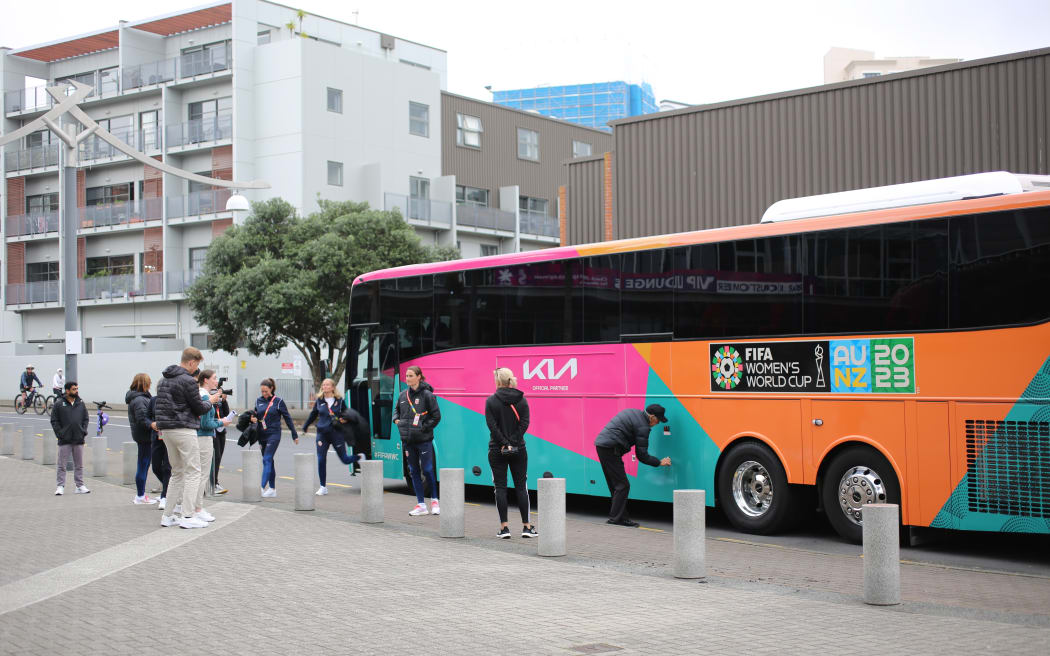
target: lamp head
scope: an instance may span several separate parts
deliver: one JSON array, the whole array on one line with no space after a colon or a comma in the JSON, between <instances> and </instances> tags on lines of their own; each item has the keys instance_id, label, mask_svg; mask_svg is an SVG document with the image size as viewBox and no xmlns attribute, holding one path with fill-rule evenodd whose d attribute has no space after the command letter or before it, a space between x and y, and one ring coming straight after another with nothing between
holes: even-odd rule
<instances>
[{"instance_id":1,"label":"lamp head","mask_svg":"<svg viewBox=\"0 0 1050 656\"><path fill-rule=\"evenodd\" d=\"M225 208L227 211L238 212L245 212L250 210L250 204L247 198L239 193L236 193L227 200Z\"/></svg>"}]
</instances>

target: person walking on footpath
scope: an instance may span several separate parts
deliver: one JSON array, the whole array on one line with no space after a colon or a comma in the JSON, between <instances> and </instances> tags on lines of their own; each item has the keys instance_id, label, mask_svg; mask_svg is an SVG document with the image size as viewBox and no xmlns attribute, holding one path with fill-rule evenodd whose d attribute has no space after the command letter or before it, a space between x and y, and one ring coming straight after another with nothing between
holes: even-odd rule
<instances>
[{"instance_id":1,"label":"person walking on footpath","mask_svg":"<svg viewBox=\"0 0 1050 656\"><path fill-rule=\"evenodd\" d=\"M172 469L170 484L170 491L175 499L165 508L161 526L172 526L176 524L174 514L177 509L181 516L177 526L188 529L205 527L209 524L195 513L202 509L195 506L198 488L203 483L200 462L200 450L197 432L201 416L206 415L219 398L217 393L202 398L197 380L194 376L204 358L199 350L190 346L183 351L179 365L171 365L164 370L162 379L158 384L156 411L156 426L162 435Z\"/></svg>"},{"instance_id":2,"label":"person walking on footpath","mask_svg":"<svg viewBox=\"0 0 1050 656\"><path fill-rule=\"evenodd\" d=\"M158 509L162 511L166 509L166 500L171 474L171 468L164 442L156 427L156 407L157 397L153 396L148 403L148 416L151 422L150 440L151 448L151 468L162 486Z\"/></svg>"},{"instance_id":3,"label":"person walking on footpath","mask_svg":"<svg viewBox=\"0 0 1050 656\"><path fill-rule=\"evenodd\" d=\"M200 417L197 433L199 450L199 463L202 472L210 471L213 453L215 432L220 425L224 427L232 421L232 417L218 418L216 411L220 403L216 402L205 415ZM198 373L199 393L202 400L208 400L218 389L218 377L214 370L207 369ZM201 484L198 486L195 499L195 516L207 522L213 522L216 518L203 507L203 501L205 486L202 478Z\"/></svg>"},{"instance_id":4,"label":"person walking on footpath","mask_svg":"<svg viewBox=\"0 0 1050 656\"><path fill-rule=\"evenodd\" d=\"M133 500L133 504L154 504L158 501L149 497L145 489L152 452L151 435L153 431L153 421L150 416L149 407L152 397L150 393L151 381L150 377L144 373L139 373L134 376L125 398L132 437L137 447L137 466L135 478L136 494Z\"/></svg>"},{"instance_id":5,"label":"person walking on footpath","mask_svg":"<svg viewBox=\"0 0 1050 656\"><path fill-rule=\"evenodd\" d=\"M263 466L261 482L262 491L261 496L267 498L276 497L275 481L276 477L274 456L281 439L281 419L283 418L290 430L294 444L298 445L298 435L284 401L275 395L276 383L272 378L267 378L260 382L260 395L255 404L255 415L251 419L251 423L259 423L258 440L263 456Z\"/></svg>"},{"instance_id":6,"label":"person walking on footpath","mask_svg":"<svg viewBox=\"0 0 1050 656\"><path fill-rule=\"evenodd\" d=\"M74 480L77 494L86 494L91 492L84 484L83 475L83 450L89 421L86 406L79 396L78 384L74 381L67 381L64 385L64 394L54 405L50 420L51 426L57 438L59 449L57 460L57 487L54 495L63 495L66 481L66 464L71 456L74 463Z\"/></svg>"},{"instance_id":7,"label":"person walking on footpath","mask_svg":"<svg viewBox=\"0 0 1050 656\"><path fill-rule=\"evenodd\" d=\"M439 515L440 511L434 465L433 431L441 419L440 411L431 386L426 382L420 367L413 365L407 368L405 378L408 388L399 397L391 417L399 430L410 475L418 504L408 513L413 516L426 515L428 511L425 501L424 492L432 499L429 514ZM421 472L427 476L428 489L424 490Z\"/></svg>"},{"instance_id":8,"label":"person walking on footpath","mask_svg":"<svg viewBox=\"0 0 1050 656\"><path fill-rule=\"evenodd\" d=\"M659 422L666 423L665 409L660 405L652 403L643 410L632 408L622 410L613 417L596 437L594 444L611 496L611 503L608 524L632 527L640 525L630 519L627 512L627 502L630 486L622 458L633 446L638 462L655 467L672 465L669 456L660 460L648 453L649 431Z\"/></svg>"},{"instance_id":9,"label":"person walking on footpath","mask_svg":"<svg viewBox=\"0 0 1050 656\"><path fill-rule=\"evenodd\" d=\"M229 491L220 485L218 480L222 457L224 452L227 436L226 427L229 422L223 422L220 427L216 427L213 442L213 452L212 465L210 471L210 481L214 495L221 495L225 494ZM231 416L231 410L228 403L226 394L219 388L222 395L216 410L216 416L224 418Z\"/></svg>"},{"instance_id":10,"label":"person walking on footpath","mask_svg":"<svg viewBox=\"0 0 1050 656\"><path fill-rule=\"evenodd\" d=\"M315 494L319 496L327 495L326 475L327 454L330 446L344 465L351 465L365 458L364 454L347 455L345 435L339 424L347 424L350 420L349 412L355 412L346 408L344 398L337 392L335 381L329 377L322 382L321 391L317 396L315 403L302 428L304 436L315 421L317 422L316 435L317 459L319 482L319 488Z\"/></svg>"},{"instance_id":11,"label":"person walking on footpath","mask_svg":"<svg viewBox=\"0 0 1050 656\"><path fill-rule=\"evenodd\" d=\"M522 391L517 388L517 380L509 368L499 368L494 371L496 390L485 402L485 416L490 435L488 458L491 469L500 527L497 537L508 540L511 536L508 523L507 472L509 468L514 485L523 528L520 537L532 538L538 535L530 520L530 499L527 486L527 452L524 438L530 422L529 407Z\"/></svg>"}]
</instances>

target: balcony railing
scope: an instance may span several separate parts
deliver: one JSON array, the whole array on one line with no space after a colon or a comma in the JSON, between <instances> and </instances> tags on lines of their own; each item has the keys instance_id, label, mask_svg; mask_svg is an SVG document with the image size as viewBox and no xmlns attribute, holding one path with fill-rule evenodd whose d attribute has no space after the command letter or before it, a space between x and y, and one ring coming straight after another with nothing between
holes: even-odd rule
<instances>
[{"instance_id":1,"label":"balcony railing","mask_svg":"<svg viewBox=\"0 0 1050 656\"><path fill-rule=\"evenodd\" d=\"M79 296L80 300L126 298L151 294L161 294L163 290L163 280L164 272L149 272L137 274L121 274L105 276L97 276L79 279Z\"/></svg>"},{"instance_id":2,"label":"balcony railing","mask_svg":"<svg viewBox=\"0 0 1050 656\"><path fill-rule=\"evenodd\" d=\"M537 235L549 237L560 237L560 225L557 217L552 217L543 213L527 210L520 210L520 232L526 234Z\"/></svg>"},{"instance_id":3,"label":"balcony railing","mask_svg":"<svg viewBox=\"0 0 1050 656\"><path fill-rule=\"evenodd\" d=\"M112 134L137 150L146 151L161 149L160 131L154 127L141 130L126 129L115 132ZM79 145L79 154L81 161L115 158L126 158L125 154L97 136L90 136Z\"/></svg>"},{"instance_id":4,"label":"balcony railing","mask_svg":"<svg viewBox=\"0 0 1050 656\"><path fill-rule=\"evenodd\" d=\"M163 198L148 198L129 201L96 205L80 208L80 228L87 228L123 225L162 218Z\"/></svg>"},{"instance_id":5,"label":"balcony railing","mask_svg":"<svg viewBox=\"0 0 1050 656\"><path fill-rule=\"evenodd\" d=\"M398 209L405 218L423 222L438 227L451 228L452 212L452 202L440 201L422 198L410 197L400 194L384 193L384 209L389 210Z\"/></svg>"},{"instance_id":6,"label":"balcony railing","mask_svg":"<svg viewBox=\"0 0 1050 656\"><path fill-rule=\"evenodd\" d=\"M169 147L174 147L221 140L232 138L232 114L222 114L206 118L192 120L185 123L167 126L166 131L167 143Z\"/></svg>"},{"instance_id":7,"label":"balcony railing","mask_svg":"<svg viewBox=\"0 0 1050 656\"><path fill-rule=\"evenodd\" d=\"M194 282L200 277L202 272L198 270L180 271L168 271L164 272L167 277L168 290L168 294L185 293Z\"/></svg>"},{"instance_id":8,"label":"balcony railing","mask_svg":"<svg viewBox=\"0 0 1050 656\"><path fill-rule=\"evenodd\" d=\"M41 86L12 90L5 92L4 97L4 105L6 113L49 109L53 103L51 97L47 92L45 86Z\"/></svg>"},{"instance_id":9,"label":"balcony railing","mask_svg":"<svg viewBox=\"0 0 1050 656\"><path fill-rule=\"evenodd\" d=\"M515 215L497 208L469 203L457 204L456 216L458 226L493 229L514 232Z\"/></svg>"},{"instance_id":10,"label":"balcony railing","mask_svg":"<svg viewBox=\"0 0 1050 656\"><path fill-rule=\"evenodd\" d=\"M171 81L175 79L178 57L140 64L123 68L121 78L122 86L125 91L131 90L147 86Z\"/></svg>"},{"instance_id":11,"label":"balcony railing","mask_svg":"<svg viewBox=\"0 0 1050 656\"><path fill-rule=\"evenodd\" d=\"M226 202L232 195L232 189L216 189L193 192L185 196L166 197L168 218L195 217L213 214L226 211Z\"/></svg>"},{"instance_id":12,"label":"balcony railing","mask_svg":"<svg viewBox=\"0 0 1050 656\"><path fill-rule=\"evenodd\" d=\"M58 280L52 281L40 281L24 283L13 283L6 285L6 305L52 302L57 302L59 298L59 292L60 284Z\"/></svg>"},{"instance_id":13,"label":"balcony railing","mask_svg":"<svg viewBox=\"0 0 1050 656\"><path fill-rule=\"evenodd\" d=\"M5 169L8 172L40 168L51 166L57 166L59 159L59 144L46 144L18 150L11 149L6 152Z\"/></svg>"},{"instance_id":14,"label":"balcony railing","mask_svg":"<svg viewBox=\"0 0 1050 656\"><path fill-rule=\"evenodd\" d=\"M221 71L230 68L230 49L224 45L220 45L203 50L184 54L179 57L179 77L184 78Z\"/></svg>"},{"instance_id":15,"label":"balcony railing","mask_svg":"<svg viewBox=\"0 0 1050 656\"><path fill-rule=\"evenodd\" d=\"M40 235L59 231L59 211L46 211L44 212L33 212L29 214L8 216L6 223L6 233L7 237L18 236Z\"/></svg>"}]
</instances>

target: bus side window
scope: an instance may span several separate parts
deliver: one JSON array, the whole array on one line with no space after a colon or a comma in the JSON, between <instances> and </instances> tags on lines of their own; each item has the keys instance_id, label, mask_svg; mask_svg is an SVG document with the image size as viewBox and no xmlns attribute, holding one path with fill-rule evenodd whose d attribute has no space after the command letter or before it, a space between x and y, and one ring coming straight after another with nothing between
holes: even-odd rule
<instances>
[{"instance_id":1,"label":"bus side window","mask_svg":"<svg viewBox=\"0 0 1050 656\"><path fill-rule=\"evenodd\" d=\"M619 264L620 255L603 255L579 259L575 276L576 288L583 291L583 342L619 342L621 333L621 311L620 302L621 284Z\"/></svg>"},{"instance_id":2,"label":"bus side window","mask_svg":"<svg viewBox=\"0 0 1050 656\"><path fill-rule=\"evenodd\" d=\"M671 261L672 249L656 249L622 254L621 259L621 299L622 317L621 333L626 336L652 334L668 334L673 332L674 299L673 292L674 279Z\"/></svg>"}]
</instances>

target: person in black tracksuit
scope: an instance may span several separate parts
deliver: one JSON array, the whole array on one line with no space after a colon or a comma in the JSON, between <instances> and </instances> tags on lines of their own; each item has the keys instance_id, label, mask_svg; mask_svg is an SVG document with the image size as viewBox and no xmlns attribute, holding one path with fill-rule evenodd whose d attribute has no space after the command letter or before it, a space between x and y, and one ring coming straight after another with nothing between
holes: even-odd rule
<instances>
[{"instance_id":1,"label":"person in black tracksuit","mask_svg":"<svg viewBox=\"0 0 1050 656\"><path fill-rule=\"evenodd\" d=\"M420 367L413 365L406 369L405 380L409 387L398 398L392 414L392 420L398 427L410 475L418 504L408 513L414 516L440 513L434 465L433 431L441 419L440 411L431 386L425 382ZM424 502L424 491L432 500L429 512ZM426 474L429 489L424 490L421 472Z\"/></svg>"},{"instance_id":2,"label":"person in black tracksuit","mask_svg":"<svg viewBox=\"0 0 1050 656\"><path fill-rule=\"evenodd\" d=\"M485 412L486 422L490 432L488 459L492 473L496 503L501 526L497 538L510 539L510 532L508 527L507 472L509 466L513 481L523 526L521 536L525 538L532 538L538 535L530 520L530 500L527 485L527 452L524 438L530 423L529 407L522 391L516 388L517 380L509 368L498 368L494 373L497 390L485 402Z\"/></svg>"},{"instance_id":3,"label":"person in black tracksuit","mask_svg":"<svg viewBox=\"0 0 1050 656\"><path fill-rule=\"evenodd\" d=\"M621 458L633 447L638 461L654 467L672 465L669 456L659 460L648 453L649 432L659 422L666 423L665 409L657 404L651 404L644 410L633 408L624 409L615 415L597 436L594 443L611 496L611 507L607 523L624 526L637 527L637 523L630 520L626 510L630 484Z\"/></svg>"}]
</instances>

